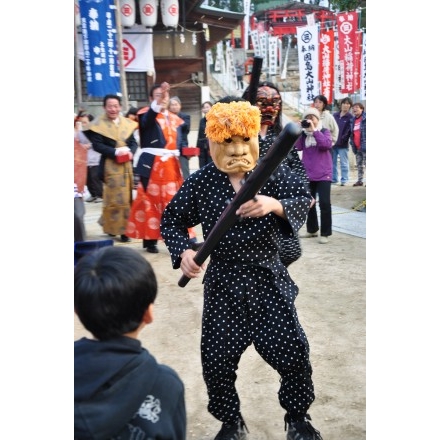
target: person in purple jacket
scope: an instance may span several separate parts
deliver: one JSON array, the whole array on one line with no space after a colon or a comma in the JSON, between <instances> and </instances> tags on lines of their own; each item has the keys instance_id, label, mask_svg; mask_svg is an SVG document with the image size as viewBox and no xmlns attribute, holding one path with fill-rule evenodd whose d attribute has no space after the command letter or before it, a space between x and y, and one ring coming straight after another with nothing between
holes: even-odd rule
<instances>
[{"instance_id":1,"label":"person in purple jacket","mask_svg":"<svg viewBox=\"0 0 440 440\"><path fill-rule=\"evenodd\" d=\"M319 202L321 226L320 239L321 244L328 243L328 237L332 235L331 189L333 165L331 149L332 149L332 139L330 130L323 128L319 111L315 108L311 107L305 110L301 124L303 128L303 132L294 145L298 151L302 151L302 160L310 182L310 192L313 198L316 199L316 194L319 194ZM308 238L318 236L319 227L316 204L313 204L308 213L306 222L307 232L303 237Z\"/></svg>"}]
</instances>

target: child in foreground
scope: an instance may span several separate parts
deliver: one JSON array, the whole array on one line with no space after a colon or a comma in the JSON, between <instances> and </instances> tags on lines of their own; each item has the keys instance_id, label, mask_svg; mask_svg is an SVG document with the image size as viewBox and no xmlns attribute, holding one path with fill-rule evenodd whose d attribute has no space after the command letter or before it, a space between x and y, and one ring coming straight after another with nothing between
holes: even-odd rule
<instances>
[{"instance_id":1,"label":"child in foreground","mask_svg":"<svg viewBox=\"0 0 440 440\"><path fill-rule=\"evenodd\" d=\"M175 371L166 365L158 364L154 357L141 345L138 336L145 326L153 321L153 309L157 291L157 281L151 265L136 251L128 247L117 246L103 248L82 257L76 265L74 275L74 302L75 312L86 329L93 335L93 339L82 338L74 342L75 379L74 390L74 439L104 439L123 440L127 439L186 440L186 413L183 383Z\"/></svg>"}]
</instances>

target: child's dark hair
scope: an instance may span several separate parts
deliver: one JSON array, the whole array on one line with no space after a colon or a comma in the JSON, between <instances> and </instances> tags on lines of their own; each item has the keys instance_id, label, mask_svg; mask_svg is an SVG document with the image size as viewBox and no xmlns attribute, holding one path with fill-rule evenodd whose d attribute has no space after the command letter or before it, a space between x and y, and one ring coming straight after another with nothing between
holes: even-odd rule
<instances>
[{"instance_id":1,"label":"child's dark hair","mask_svg":"<svg viewBox=\"0 0 440 440\"><path fill-rule=\"evenodd\" d=\"M154 303L157 293L157 282L155 274L149 262L134 249L120 246L109 246L87 254L80 259L74 269L74 305L75 311L82 324L96 339L105 340L118 337L137 329L141 323L144 314L150 304Z\"/></svg>"}]
</instances>

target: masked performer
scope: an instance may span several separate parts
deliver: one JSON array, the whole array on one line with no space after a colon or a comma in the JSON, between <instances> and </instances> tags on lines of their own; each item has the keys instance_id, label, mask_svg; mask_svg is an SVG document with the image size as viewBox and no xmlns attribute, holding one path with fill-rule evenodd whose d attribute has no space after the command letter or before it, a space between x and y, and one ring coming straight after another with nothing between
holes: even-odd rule
<instances>
[{"instance_id":1,"label":"masked performer","mask_svg":"<svg viewBox=\"0 0 440 440\"><path fill-rule=\"evenodd\" d=\"M288 440L322 440L319 432L311 426L307 412L315 397L307 338L299 322L294 303L299 290L280 259L280 228L297 232L304 223L311 201L311 197L304 184L287 166L281 165L253 199L241 205L235 214L241 218L220 239L210 256L209 265L197 265L194 260L195 252L191 249L188 228L201 224L205 240L227 205L239 190L243 182L255 169L259 155L258 136L260 128L260 110L241 98L227 97L215 104L207 114L206 133L213 162L190 175L165 209L161 220L161 233L170 252L173 269L180 268L187 278L198 278L205 269L201 348L203 375L209 397L208 410L223 425L214 440L246 439L248 430L240 410L240 400L235 386L236 374L241 355L252 344L263 359L280 374L279 403L285 410L285 425Z\"/></svg>"},{"instance_id":2,"label":"masked performer","mask_svg":"<svg viewBox=\"0 0 440 440\"><path fill-rule=\"evenodd\" d=\"M279 91L273 83L265 81L259 83L257 91L256 102L256 106L260 109L261 115L261 125L258 137L260 158L264 157L267 152L274 142L276 138L281 132L283 128L281 120L282 116L282 99ZM281 248L280 249L280 257L283 264L287 267L301 256L301 246L298 234L292 231L280 231ZM283 164L287 165L303 182L306 188L309 188L309 183L306 171L296 149L293 145L287 157L284 159ZM243 98L249 99L249 86L243 94Z\"/></svg>"}]
</instances>

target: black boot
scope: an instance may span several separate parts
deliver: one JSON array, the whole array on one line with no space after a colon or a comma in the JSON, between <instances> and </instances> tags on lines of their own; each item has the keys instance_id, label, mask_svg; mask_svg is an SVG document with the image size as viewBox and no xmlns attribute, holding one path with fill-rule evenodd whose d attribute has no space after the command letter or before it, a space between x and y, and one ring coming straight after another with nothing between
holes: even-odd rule
<instances>
[{"instance_id":1,"label":"black boot","mask_svg":"<svg viewBox=\"0 0 440 440\"><path fill-rule=\"evenodd\" d=\"M249 432L245 423L241 415L240 414L238 421L232 424L223 423L221 429L213 440L246 440L247 436L246 431Z\"/></svg>"},{"instance_id":2,"label":"black boot","mask_svg":"<svg viewBox=\"0 0 440 440\"><path fill-rule=\"evenodd\" d=\"M288 426L286 440L323 440L320 434L311 424L309 420L312 420L308 414L305 415L303 420L301 420L290 422L287 413L285 419L285 430Z\"/></svg>"},{"instance_id":3,"label":"black boot","mask_svg":"<svg viewBox=\"0 0 440 440\"><path fill-rule=\"evenodd\" d=\"M157 240L145 240L144 238L143 242L143 246L146 250L147 252L154 253L158 253L159 251L157 247Z\"/></svg>"}]
</instances>

